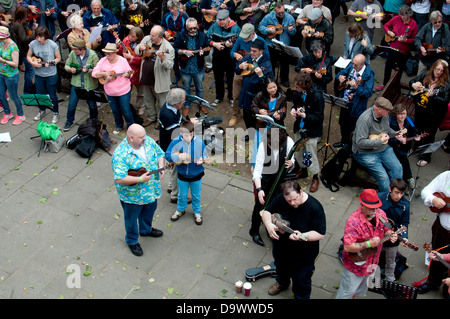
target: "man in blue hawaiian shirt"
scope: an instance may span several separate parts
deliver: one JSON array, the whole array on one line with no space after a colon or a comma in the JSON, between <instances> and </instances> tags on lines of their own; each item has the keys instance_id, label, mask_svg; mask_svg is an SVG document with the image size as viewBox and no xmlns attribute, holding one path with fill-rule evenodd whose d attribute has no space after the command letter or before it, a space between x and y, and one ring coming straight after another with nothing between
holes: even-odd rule
<instances>
[{"instance_id":1,"label":"man in blue hawaiian shirt","mask_svg":"<svg viewBox=\"0 0 450 319\"><path fill-rule=\"evenodd\" d=\"M138 240L140 236L160 237L164 234L162 231L152 227L152 220L157 207L157 200L161 195L161 187L160 180L165 176L164 167L164 153L157 143L150 137L146 135L145 129L140 124L132 124L127 131L127 136L118 146L113 153L112 164L115 185L124 213L124 220L126 233L125 240L133 254L137 256L142 256L143 252ZM143 167L147 172L139 176L133 176L129 173L129 169L139 171ZM158 174L152 174L148 172L162 169Z\"/></svg>"}]
</instances>

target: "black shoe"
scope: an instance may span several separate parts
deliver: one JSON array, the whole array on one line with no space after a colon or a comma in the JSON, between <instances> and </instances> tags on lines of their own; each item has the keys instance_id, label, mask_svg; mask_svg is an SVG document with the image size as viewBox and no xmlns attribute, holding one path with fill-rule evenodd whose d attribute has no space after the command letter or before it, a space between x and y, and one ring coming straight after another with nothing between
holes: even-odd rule
<instances>
[{"instance_id":1,"label":"black shoe","mask_svg":"<svg viewBox=\"0 0 450 319\"><path fill-rule=\"evenodd\" d=\"M253 241L257 244L261 246L265 246L265 245L262 239L258 233L254 234L253 235L250 231L250 235L252 236Z\"/></svg>"},{"instance_id":2,"label":"black shoe","mask_svg":"<svg viewBox=\"0 0 450 319\"><path fill-rule=\"evenodd\" d=\"M129 245L129 247L132 253L136 256L141 256L143 255L143 251L139 243L134 245Z\"/></svg>"},{"instance_id":3,"label":"black shoe","mask_svg":"<svg viewBox=\"0 0 450 319\"><path fill-rule=\"evenodd\" d=\"M162 231L155 228L152 228L152 231L150 233L146 234L139 234L142 236L156 237L160 237L163 236L163 232Z\"/></svg>"},{"instance_id":4,"label":"black shoe","mask_svg":"<svg viewBox=\"0 0 450 319\"><path fill-rule=\"evenodd\" d=\"M417 292L420 294L424 294L430 291L430 290L434 290L438 288L438 287L431 286L429 283L426 282L422 284L417 288Z\"/></svg>"},{"instance_id":5,"label":"black shoe","mask_svg":"<svg viewBox=\"0 0 450 319\"><path fill-rule=\"evenodd\" d=\"M343 147L344 143L341 141L339 142L337 142L333 144L333 147L338 148L339 148Z\"/></svg>"}]
</instances>

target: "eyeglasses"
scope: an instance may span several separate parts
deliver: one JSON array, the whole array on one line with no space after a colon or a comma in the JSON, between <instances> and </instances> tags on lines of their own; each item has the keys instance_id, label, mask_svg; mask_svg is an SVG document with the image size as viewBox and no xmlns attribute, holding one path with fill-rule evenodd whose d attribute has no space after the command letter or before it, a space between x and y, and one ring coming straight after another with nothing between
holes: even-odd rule
<instances>
[{"instance_id":1,"label":"eyeglasses","mask_svg":"<svg viewBox=\"0 0 450 319\"><path fill-rule=\"evenodd\" d=\"M197 27L188 27L187 30L196 30L199 28Z\"/></svg>"},{"instance_id":2,"label":"eyeglasses","mask_svg":"<svg viewBox=\"0 0 450 319\"><path fill-rule=\"evenodd\" d=\"M440 20L438 21L434 21L433 24L440 24L444 21Z\"/></svg>"}]
</instances>

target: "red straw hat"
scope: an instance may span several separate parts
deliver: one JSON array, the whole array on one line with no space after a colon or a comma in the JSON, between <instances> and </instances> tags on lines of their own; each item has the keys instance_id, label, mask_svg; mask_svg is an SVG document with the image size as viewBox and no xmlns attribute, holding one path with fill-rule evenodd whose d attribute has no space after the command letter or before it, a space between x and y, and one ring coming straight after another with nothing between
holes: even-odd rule
<instances>
[{"instance_id":1,"label":"red straw hat","mask_svg":"<svg viewBox=\"0 0 450 319\"><path fill-rule=\"evenodd\" d=\"M378 208L382 206L382 204L377 195L377 192L373 189L366 189L359 195L359 199L361 203L361 204L369 208Z\"/></svg>"}]
</instances>

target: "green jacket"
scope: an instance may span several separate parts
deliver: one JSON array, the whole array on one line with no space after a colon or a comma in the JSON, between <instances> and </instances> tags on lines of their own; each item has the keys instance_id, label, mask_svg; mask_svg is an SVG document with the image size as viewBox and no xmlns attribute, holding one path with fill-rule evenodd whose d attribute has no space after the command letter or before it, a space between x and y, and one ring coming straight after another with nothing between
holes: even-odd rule
<instances>
[{"instance_id":1,"label":"green jacket","mask_svg":"<svg viewBox=\"0 0 450 319\"><path fill-rule=\"evenodd\" d=\"M90 54L87 59L86 66L91 66L87 73L84 74L84 89L89 90L98 89L98 80L91 76L92 69L97 65L99 59L95 51L86 48L86 54ZM71 51L66 61L65 70L71 73L69 70L72 64L79 64L75 52ZM72 74L71 83L74 86L80 88L81 86L81 73L77 74Z\"/></svg>"}]
</instances>

